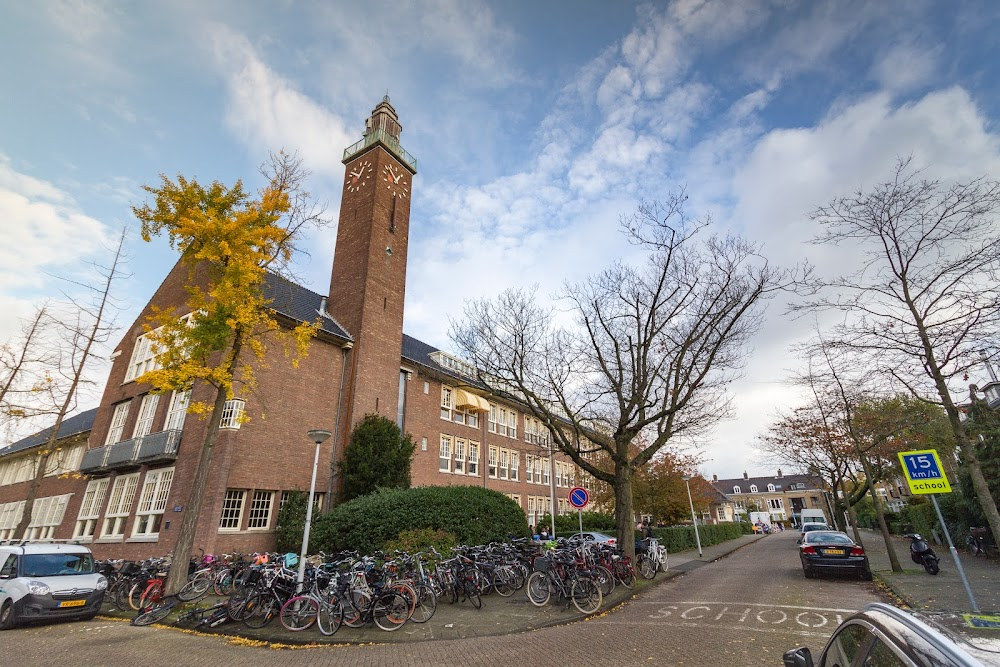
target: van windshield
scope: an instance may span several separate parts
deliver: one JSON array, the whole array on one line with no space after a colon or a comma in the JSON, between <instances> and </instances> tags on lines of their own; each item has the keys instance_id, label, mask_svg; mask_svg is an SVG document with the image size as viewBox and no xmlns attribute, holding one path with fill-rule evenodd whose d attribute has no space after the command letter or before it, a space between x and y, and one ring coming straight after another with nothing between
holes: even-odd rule
<instances>
[{"instance_id":1,"label":"van windshield","mask_svg":"<svg viewBox=\"0 0 1000 667\"><path fill-rule=\"evenodd\" d=\"M88 574L93 573L93 562L92 555L88 553L70 554L54 553L56 554L25 554L22 558L21 576L30 577L44 577Z\"/></svg>"}]
</instances>

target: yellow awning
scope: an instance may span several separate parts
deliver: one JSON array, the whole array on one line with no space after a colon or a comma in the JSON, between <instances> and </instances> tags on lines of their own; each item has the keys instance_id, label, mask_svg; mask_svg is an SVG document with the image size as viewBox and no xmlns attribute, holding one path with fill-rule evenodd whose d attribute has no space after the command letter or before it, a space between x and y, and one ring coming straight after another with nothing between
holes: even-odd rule
<instances>
[{"instance_id":1,"label":"yellow awning","mask_svg":"<svg viewBox=\"0 0 1000 667\"><path fill-rule=\"evenodd\" d=\"M487 400L470 392L465 391L461 389L455 389L455 404L456 408L460 409L487 412L489 411L489 405Z\"/></svg>"}]
</instances>

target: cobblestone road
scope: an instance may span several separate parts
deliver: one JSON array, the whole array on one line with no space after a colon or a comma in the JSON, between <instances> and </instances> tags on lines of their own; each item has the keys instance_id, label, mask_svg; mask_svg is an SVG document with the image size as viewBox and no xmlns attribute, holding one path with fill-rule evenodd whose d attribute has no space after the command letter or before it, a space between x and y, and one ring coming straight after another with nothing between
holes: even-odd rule
<instances>
[{"instance_id":1,"label":"cobblestone road","mask_svg":"<svg viewBox=\"0 0 1000 667\"><path fill-rule=\"evenodd\" d=\"M615 665L780 665L782 651L802 644L819 651L841 618L878 597L872 584L853 580L804 580L798 563L794 532L789 531L754 542L725 558L658 585L614 612L587 621L505 636L378 645L342 646L288 650L232 645L222 638L198 636L165 629L132 627L123 622L95 621L23 628L0 635L3 655L15 657L18 666L46 665L173 666L182 665L279 667L283 665L455 665L590 665L598 662Z\"/></svg>"}]
</instances>

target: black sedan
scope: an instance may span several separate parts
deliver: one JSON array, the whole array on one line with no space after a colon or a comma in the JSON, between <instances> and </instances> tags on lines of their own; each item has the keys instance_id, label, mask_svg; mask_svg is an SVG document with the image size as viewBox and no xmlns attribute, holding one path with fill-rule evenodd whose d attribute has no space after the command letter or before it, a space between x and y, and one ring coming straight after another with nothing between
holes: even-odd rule
<instances>
[{"instance_id":1,"label":"black sedan","mask_svg":"<svg viewBox=\"0 0 1000 667\"><path fill-rule=\"evenodd\" d=\"M803 535L799 550L804 577L812 578L821 572L844 574L853 574L867 580L872 580L872 575L868 559L862 547L853 541L846 533L834 531L813 531Z\"/></svg>"}]
</instances>

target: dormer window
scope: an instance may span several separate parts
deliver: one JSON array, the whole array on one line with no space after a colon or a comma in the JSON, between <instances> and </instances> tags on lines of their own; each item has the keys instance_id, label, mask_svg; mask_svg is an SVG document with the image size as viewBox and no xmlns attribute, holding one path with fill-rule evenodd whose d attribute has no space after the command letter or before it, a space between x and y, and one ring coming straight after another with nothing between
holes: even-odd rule
<instances>
[{"instance_id":1,"label":"dormer window","mask_svg":"<svg viewBox=\"0 0 1000 667\"><path fill-rule=\"evenodd\" d=\"M775 485L773 484L768 484L767 488L768 492L775 492Z\"/></svg>"},{"instance_id":2,"label":"dormer window","mask_svg":"<svg viewBox=\"0 0 1000 667\"><path fill-rule=\"evenodd\" d=\"M750 492L753 493L757 493L758 491L758 487L755 485L751 485L750 488Z\"/></svg>"},{"instance_id":3,"label":"dormer window","mask_svg":"<svg viewBox=\"0 0 1000 667\"><path fill-rule=\"evenodd\" d=\"M740 486L734 486L733 488L733 492L734 494L738 494L742 493L741 488Z\"/></svg>"}]
</instances>

